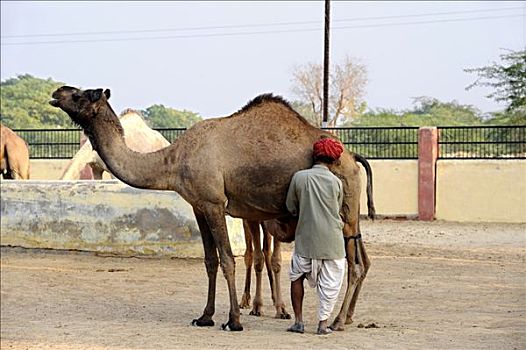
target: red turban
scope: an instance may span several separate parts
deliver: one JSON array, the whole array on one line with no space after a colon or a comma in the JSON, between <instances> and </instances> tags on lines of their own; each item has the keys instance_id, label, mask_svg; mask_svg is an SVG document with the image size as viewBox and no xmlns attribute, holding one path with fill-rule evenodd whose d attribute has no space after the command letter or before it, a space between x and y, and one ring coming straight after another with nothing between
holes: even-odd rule
<instances>
[{"instance_id":1,"label":"red turban","mask_svg":"<svg viewBox=\"0 0 526 350\"><path fill-rule=\"evenodd\" d=\"M313 154L315 157L319 156L323 156L331 158L337 160L342 154L344 149L342 144L338 141L334 139L330 138L324 138L315 142L313 146Z\"/></svg>"}]
</instances>

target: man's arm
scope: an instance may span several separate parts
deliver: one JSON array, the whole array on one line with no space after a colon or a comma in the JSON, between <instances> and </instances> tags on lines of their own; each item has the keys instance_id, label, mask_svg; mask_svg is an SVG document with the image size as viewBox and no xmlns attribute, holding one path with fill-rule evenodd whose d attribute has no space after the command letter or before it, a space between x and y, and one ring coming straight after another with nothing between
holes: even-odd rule
<instances>
[{"instance_id":1,"label":"man's arm","mask_svg":"<svg viewBox=\"0 0 526 350\"><path fill-rule=\"evenodd\" d=\"M294 216L298 216L298 205L299 201L297 196L295 182L295 176L293 176L293 177L289 186L289 187L286 200L286 206L289 212Z\"/></svg>"}]
</instances>

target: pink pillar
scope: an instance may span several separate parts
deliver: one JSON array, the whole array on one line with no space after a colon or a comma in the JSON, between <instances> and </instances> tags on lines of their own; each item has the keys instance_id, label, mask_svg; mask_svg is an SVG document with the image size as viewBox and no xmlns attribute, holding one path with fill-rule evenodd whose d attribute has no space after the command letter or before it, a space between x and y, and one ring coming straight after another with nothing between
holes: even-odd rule
<instances>
[{"instance_id":1,"label":"pink pillar","mask_svg":"<svg viewBox=\"0 0 526 350\"><path fill-rule=\"evenodd\" d=\"M438 155L438 132L436 127L420 127L418 135L418 155L419 159L418 164L418 210L419 220L429 221L434 219L435 213L435 196L436 162Z\"/></svg>"},{"instance_id":2,"label":"pink pillar","mask_svg":"<svg viewBox=\"0 0 526 350\"><path fill-rule=\"evenodd\" d=\"M92 180L94 179L93 172L90 166L88 165L87 165L81 170L80 175L80 177L78 177L82 180ZM82 133L80 139L80 146L82 147L87 140L87 138L83 132Z\"/></svg>"}]
</instances>

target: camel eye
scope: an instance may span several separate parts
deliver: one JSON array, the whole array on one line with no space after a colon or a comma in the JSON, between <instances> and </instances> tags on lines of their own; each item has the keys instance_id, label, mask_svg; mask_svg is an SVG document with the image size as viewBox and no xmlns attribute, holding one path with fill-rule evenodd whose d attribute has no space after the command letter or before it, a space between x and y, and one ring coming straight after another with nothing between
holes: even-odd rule
<instances>
[{"instance_id":1,"label":"camel eye","mask_svg":"<svg viewBox=\"0 0 526 350\"><path fill-rule=\"evenodd\" d=\"M73 101L77 102L80 98L81 96L76 93L72 95L72 97Z\"/></svg>"}]
</instances>

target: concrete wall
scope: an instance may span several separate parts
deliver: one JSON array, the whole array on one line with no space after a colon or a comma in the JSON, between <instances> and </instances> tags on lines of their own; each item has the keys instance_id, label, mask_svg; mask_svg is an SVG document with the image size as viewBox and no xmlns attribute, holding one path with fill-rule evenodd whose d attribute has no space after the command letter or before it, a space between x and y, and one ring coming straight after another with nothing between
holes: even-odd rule
<instances>
[{"instance_id":1,"label":"concrete wall","mask_svg":"<svg viewBox=\"0 0 526 350\"><path fill-rule=\"evenodd\" d=\"M522 223L526 222L526 160L439 160L437 164L436 201L436 219L453 221L500 222L509 222Z\"/></svg>"},{"instance_id":2,"label":"concrete wall","mask_svg":"<svg viewBox=\"0 0 526 350\"><path fill-rule=\"evenodd\" d=\"M204 256L201 238L191 206L174 192L141 190L130 187L117 180L89 181L13 181L7 180L1 182L0 212L1 216L1 244L35 248L73 249L130 255L141 254L160 254L181 257L200 257ZM227 223L233 252L237 255L243 254L245 246L241 220L227 217Z\"/></svg>"}]
</instances>

